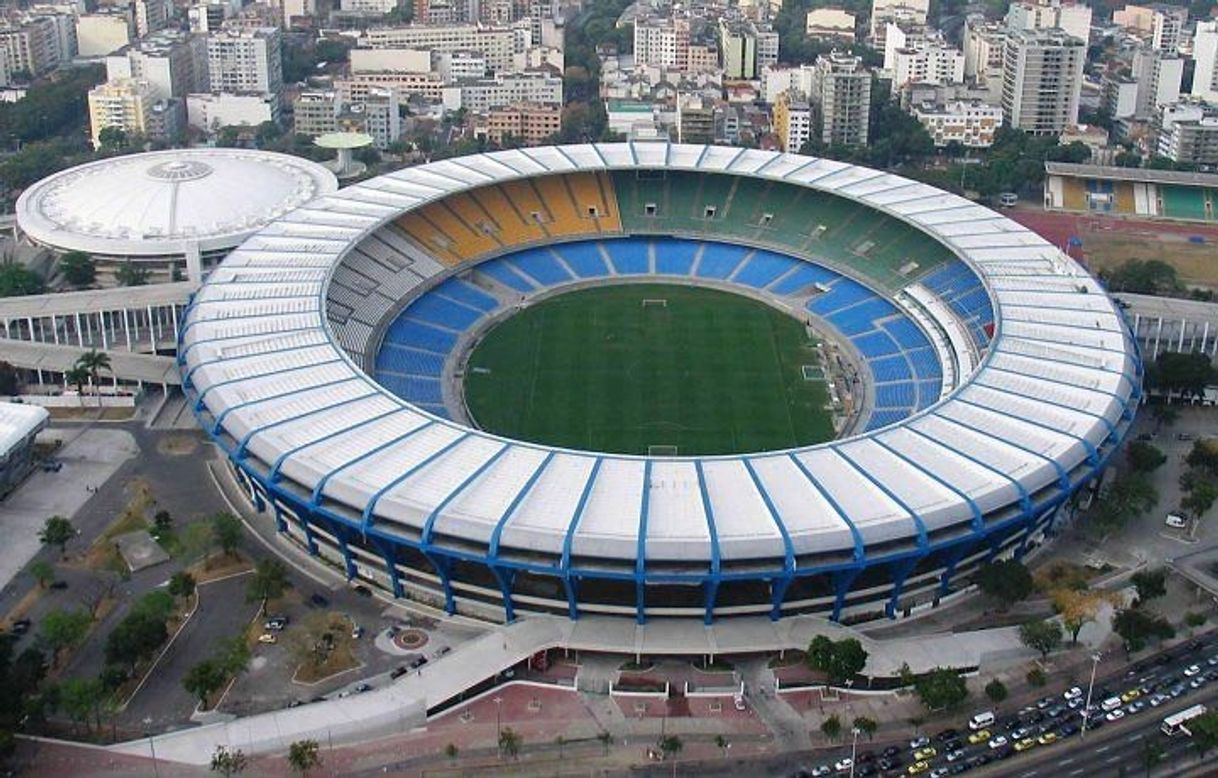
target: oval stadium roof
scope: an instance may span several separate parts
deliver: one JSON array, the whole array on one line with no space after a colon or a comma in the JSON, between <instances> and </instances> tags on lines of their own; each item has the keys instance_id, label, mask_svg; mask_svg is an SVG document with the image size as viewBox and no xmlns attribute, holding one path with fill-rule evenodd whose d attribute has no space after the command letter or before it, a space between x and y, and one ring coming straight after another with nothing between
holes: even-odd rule
<instances>
[{"instance_id":1,"label":"oval stadium roof","mask_svg":"<svg viewBox=\"0 0 1218 778\"><path fill-rule=\"evenodd\" d=\"M988 517L1037 504L1037 494L1057 488L1101 461L1096 449L1111 450L1140 392L1138 362L1122 315L1098 283L1060 250L1012 220L962 197L892 174L825 159L736 148L658 143L620 143L509 150L405 169L346 188L283 217L232 253L199 292L187 317L179 353L185 384L199 400L207 425L235 459L257 466L268 482L288 481L314 505L341 503L364 526L422 543L454 542L485 549L488 557L511 555L569 565L572 557L714 564L828 552L861 558L873 547L926 543L942 531L982 533ZM793 184L847 198L897 218L942 242L979 274L995 304L995 335L981 363L946 399L903 421L863 435L797 450L724 457L635 457L556 449L511 441L435 417L378 386L346 353L326 320L324 301L332 273L357 243L403 213L473 187L560 172L637 169L719 172Z\"/></svg>"},{"instance_id":2,"label":"oval stadium roof","mask_svg":"<svg viewBox=\"0 0 1218 778\"><path fill-rule=\"evenodd\" d=\"M96 161L54 174L24 190L15 207L20 228L35 241L59 249L118 256L147 257L181 254L189 243L197 243L201 252L227 249L301 204L337 189L336 177L323 166L301 158L257 150L199 148L142 153Z\"/></svg>"}]
</instances>

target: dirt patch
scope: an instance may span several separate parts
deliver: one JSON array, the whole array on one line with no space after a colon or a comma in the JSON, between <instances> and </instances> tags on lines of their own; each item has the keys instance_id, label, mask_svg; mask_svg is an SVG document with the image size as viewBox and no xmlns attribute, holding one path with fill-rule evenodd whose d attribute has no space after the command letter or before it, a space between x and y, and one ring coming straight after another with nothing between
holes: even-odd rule
<instances>
[{"instance_id":1,"label":"dirt patch","mask_svg":"<svg viewBox=\"0 0 1218 778\"><path fill-rule=\"evenodd\" d=\"M116 548L114 541L117 536L148 528L147 513L155 503L151 490L147 483L141 479L134 479L128 486L129 499L127 505L94 543L79 559L66 563L70 565L80 565L92 570L110 570L124 575L127 573L126 566Z\"/></svg>"},{"instance_id":2,"label":"dirt patch","mask_svg":"<svg viewBox=\"0 0 1218 778\"><path fill-rule=\"evenodd\" d=\"M172 435L161 438L157 444L158 453L168 456L188 456L194 454L199 448L200 444L197 437L189 435Z\"/></svg>"},{"instance_id":3,"label":"dirt patch","mask_svg":"<svg viewBox=\"0 0 1218 778\"><path fill-rule=\"evenodd\" d=\"M1144 236L1099 231L1087 233L1085 237L1085 257L1088 267L1095 273L1118 266L1131 259L1158 259L1172 266L1176 271L1180 282L1187 286L1218 290L1218 263L1214 262L1215 247L1212 243L1200 244L1189 242L1185 236L1167 234L1159 236Z\"/></svg>"},{"instance_id":4,"label":"dirt patch","mask_svg":"<svg viewBox=\"0 0 1218 778\"><path fill-rule=\"evenodd\" d=\"M189 567L188 571L195 577L197 583L204 583L233 575L252 571L253 567L249 561L239 554L230 556L221 554L216 556L210 555L201 561Z\"/></svg>"},{"instance_id":5,"label":"dirt patch","mask_svg":"<svg viewBox=\"0 0 1218 778\"><path fill-rule=\"evenodd\" d=\"M14 621L19 620L25 616L42 595L45 590L35 587L26 593L8 612L5 616L4 620L6 627Z\"/></svg>"},{"instance_id":6,"label":"dirt patch","mask_svg":"<svg viewBox=\"0 0 1218 778\"><path fill-rule=\"evenodd\" d=\"M288 649L298 664L292 679L295 683L312 684L362 666L355 654L351 619L347 615L336 612L314 612L305 617L297 628L288 632L285 640Z\"/></svg>"}]
</instances>

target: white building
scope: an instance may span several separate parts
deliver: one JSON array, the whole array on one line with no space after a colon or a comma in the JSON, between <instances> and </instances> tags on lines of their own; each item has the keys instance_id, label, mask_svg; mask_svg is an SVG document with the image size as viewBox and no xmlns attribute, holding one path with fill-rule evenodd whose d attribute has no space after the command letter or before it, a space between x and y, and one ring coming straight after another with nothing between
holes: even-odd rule
<instances>
[{"instance_id":1,"label":"white building","mask_svg":"<svg viewBox=\"0 0 1218 778\"><path fill-rule=\"evenodd\" d=\"M993 78L1001 81L1006 33L1005 27L999 24L988 22L980 15L972 15L966 22L963 39L964 69L965 77L980 85L984 85Z\"/></svg>"},{"instance_id":2,"label":"white building","mask_svg":"<svg viewBox=\"0 0 1218 778\"><path fill-rule=\"evenodd\" d=\"M129 11L116 9L109 12L101 13L83 14L78 17L76 27L77 33L78 55L85 58L93 58L105 56L126 46L133 40L135 33L134 22Z\"/></svg>"},{"instance_id":3,"label":"white building","mask_svg":"<svg viewBox=\"0 0 1218 778\"><path fill-rule=\"evenodd\" d=\"M815 80L811 96L819 113L821 140L827 145L866 145L869 137L869 126L871 75L862 63L861 58L835 51L827 55L820 55L816 62Z\"/></svg>"},{"instance_id":4,"label":"white building","mask_svg":"<svg viewBox=\"0 0 1218 778\"><path fill-rule=\"evenodd\" d=\"M874 47L883 50L885 30L888 22L898 22L908 26L926 26L929 6L929 0L873 0L868 37Z\"/></svg>"},{"instance_id":5,"label":"white building","mask_svg":"<svg viewBox=\"0 0 1218 778\"><path fill-rule=\"evenodd\" d=\"M62 61L59 30L56 21L48 15L3 23L0 27L0 50L6 61L6 69L9 74L27 73L34 77L43 75L59 66Z\"/></svg>"},{"instance_id":6,"label":"white building","mask_svg":"<svg viewBox=\"0 0 1218 778\"><path fill-rule=\"evenodd\" d=\"M827 7L808 10L806 17L806 26L805 31L808 38L819 40L840 40L845 42L854 43L856 31L856 19L854 15L840 8Z\"/></svg>"},{"instance_id":7,"label":"white building","mask_svg":"<svg viewBox=\"0 0 1218 778\"><path fill-rule=\"evenodd\" d=\"M1060 0L1046 0L1042 2L1035 0L1024 0L1010 4L1006 18L1007 28L1012 32L1022 30L1062 29L1070 35L1081 39L1085 43L1089 38L1092 14L1090 6L1079 3L1064 3Z\"/></svg>"},{"instance_id":8,"label":"white building","mask_svg":"<svg viewBox=\"0 0 1218 778\"><path fill-rule=\"evenodd\" d=\"M198 94L189 94L185 100L189 125L210 133L228 126L256 126L266 122L278 123L280 114L279 100L275 94L238 94L213 92Z\"/></svg>"},{"instance_id":9,"label":"white building","mask_svg":"<svg viewBox=\"0 0 1218 778\"><path fill-rule=\"evenodd\" d=\"M471 112L483 112L493 108L519 103L563 104L563 85L562 78L545 73L510 73L460 84L447 85L442 89L445 110L453 111L463 108Z\"/></svg>"},{"instance_id":10,"label":"white building","mask_svg":"<svg viewBox=\"0 0 1218 778\"><path fill-rule=\"evenodd\" d=\"M398 0L340 0L340 7L342 11L359 12L382 15L387 14L397 8L399 4Z\"/></svg>"},{"instance_id":11,"label":"white building","mask_svg":"<svg viewBox=\"0 0 1218 778\"><path fill-rule=\"evenodd\" d=\"M134 0L133 6L136 31L137 37L143 37L159 31L166 27L172 14L172 6L169 0Z\"/></svg>"},{"instance_id":12,"label":"white building","mask_svg":"<svg viewBox=\"0 0 1218 778\"><path fill-rule=\"evenodd\" d=\"M417 26L371 29L358 39L358 47L376 49L427 49L433 51L467 50L480 52L486 58L489 68L497 72L511 70L517 47L517 39L522 36L520 51L526 50L531 44L531 36L527 24L523 29L469 25Z\"/></svg>"},{"instance_id":13,"label":"white building","mask_svg":"<svg viewBox=\"0 0 1218 778\"><path fill-rule=\"evenodd\" d=\"M158 98L183 97L188 93L210 91L206 40L200 36L165 31L141 40L106 58L107 80L127 78L142 79L150 84Z\"/></svg>"},{"instance_id":14,"label":"white building","mask_svg":"<svg viewBox=\"0 0 1218 778\"><path fill-rule=\"evenodd\" d=\"M209 80L212 91L234 94L245 94L254 93L278 95L282 88L281 32L275 28L260 28L255 30L243 31L225 29L208 37L207 44Z\"/></svg>"},{"instance_id":15,"label":"white building","mask_svg":"<svg viewBox=\"0 0 1218 778\"><path fill-rule=\"evenodd\" d=\"M1059 135L1067 125L1077 124L1086 50L1086 42L1059 29L1030 30L1017 28L1008 34L1005 49L1002 106L1006 119L1011 126L1037 135Z\"/></svg>"},{"instance_id":16,"label":"white building","mask_svg":"<svg viewBox=\"0 0 1218 778\"><path fill-rule=\"evenodd\" d=\"M432 57L433 67L445 82L454 82L485 78L488 73L488 64L486 58L480 52L456 50L458 51L438 52Z\"/></svg>"},{"instance_id":17,"label":"white building","mask_svg":"<svg viewBox=\"0 0 1218 778\"><path fill-rule=\"evenodd\" d=\"M774 129L782 149L790 153L798 153L812 137L813 115L810 105L806 102L791 99L789 94L785 93L779 97L774 109Z\"/></svg>"},{"instance_id":18,"label":"white building","mask_svg":"<svg viewBox=\"0 0 1218 778\"><path fill-rule=\"evenodd\" d=\"M1140 48L1134 55L1132 66L1134 78L1138 85L1138 95L1137 116L1148 118L1152 116L1160 106L1171 105L1179 101L1184 69L1184 59L1174 54L1151 48Z\"/></svg>"},{"instance_id":19,"label":"white building","mask_svg":"<svg viewBox=\"0 0 1218 778\"><path fill-rule=\"evenodd\" d=\"M1212 106L1187 103L1164 107L1158 125L1156 153L1179 163L1213 166L1218 164L1218 109Z\"/></svg>"},{"instance_id":20,"label":"white building","mask_svg":"<svg viewBox=\"0 0 1218 778\"><path fill-rule=\"evenodd\" d=\"M1128 5L1124 8L1113 12L1113 23L1146 39L1153 49L1169 53L1177 52L1183 39L1182 35L1188 20L1188 7L1163 4L1151 5Z\"/></svg>"},{"instance_id":21,"label":"white building","mask_svg":"<svg viewBox=\"0 0 1218 778\"><path fill-rule=\"evenodd\" d=\"M992 145L996 131L1002 125L1003 113L1001 108L976 101L953 101L945 103L924 103L911 106L910 112L926 129L937 147L942 147L954 142L973 148L984 148Z\"/></svg>"},{"instance_id":22,"label":"white building","mask_svg":"<svg viewBox=\"0 0 1218 778\"><path fill-rule=\"evenodd\" d=\"M1197 22L1193 48L1193 55L1196 63L1191 94L1196 97L1212 102L1218 102L1218 20Z\"/></svg>"},{"instance_id":23,"label":"white building","mask_svg":"<svg viewBox=\"0 0 1218 778\"><path fill-rule=\"evenodd\" d=\"M655 65L684 69L688 66L688 61L690 38L690 23L686 17L646 17L635 20L633 34L633 53L636 64Z\"/></svg>"},{"instance_id":24,"label":"white building","mask_svg":"<svg viewBox=\"0 0 1218 778\"><path fill-rule=\"evenodd\" d=\"M924 39L912 47L898 49L894 50L891 88L894 94L907 85L917 83L939 85L961 84L964 79L964 54L957 49L948 45L940 38L928 40Z\"/></svg>"}]
</instances>

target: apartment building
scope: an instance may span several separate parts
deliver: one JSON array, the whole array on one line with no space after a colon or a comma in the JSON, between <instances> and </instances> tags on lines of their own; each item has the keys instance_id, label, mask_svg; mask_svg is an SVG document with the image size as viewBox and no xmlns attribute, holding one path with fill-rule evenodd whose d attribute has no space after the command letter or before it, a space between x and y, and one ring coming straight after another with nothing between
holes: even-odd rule
<instances>
[{"instance_id":1,"label":"apartment building","mask_svg":"<svg viewBox=\"0 0 1218 778\"><path fill-rule=\"evenodd\" d=\"M1038 135L1059 135L1068 125L1077 124L1086 50L1086 42L1059 29L1016 29L1008 34L1004 51L1002 106L1006 120L1011 126Z\"/></svg>"}]
</instances>

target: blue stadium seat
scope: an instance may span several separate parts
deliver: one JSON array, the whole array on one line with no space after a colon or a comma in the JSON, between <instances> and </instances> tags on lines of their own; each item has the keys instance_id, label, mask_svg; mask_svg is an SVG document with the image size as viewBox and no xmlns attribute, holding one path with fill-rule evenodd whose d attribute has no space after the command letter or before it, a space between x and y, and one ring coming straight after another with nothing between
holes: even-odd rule
<instances>
[{"instance_id":1,"label":"blue stadium seat","mask_svg":"<svg viewBox=\"0 0 1218 778\"><path fill-rule=\"evenodd\" d=\"M425 294L408 306L407 310L411 316L425 322L442 326L457 331L461 331L469 327L481 317L481 312L452 301L435 294Z\"/></svg>"},{"instance_id":2,"label":"blue stadium seat","mask_svg":"<svg viewBox=\"0 0 1218 778\"><path fill-rule=\"evenodd\" d=\"M544 286L551 286L572 280L571 276L558 262L547 248L536 248L515 253L504 259L508 264L523 272Z\"/></svg>"},{"instance_id":3,"label":"blue stadium seat","mask_svg":"<svg viewBox=\"0 0 1218 778\"><path fill-rule=\"evenodd\" d=\"M866 359L870 359L897 353L900 351L899 347L885 331L875 331L866 333L850 339Z\"/></svg>"},{"instance_id":4,"label":"blue stadium seat","mask_svg":"<svg viewBox=\"0 0 1218 778\"><path fill-rule=\"evenodd\" d=\"M898 381L909 380L913 377L909 364L904 356L899 355L868 361L876 382Z\"/></svg>"},{"instance_id":5,"label":"blue stadium seat","mask_svg":"<svg viewBox=\"0 0 1218 778\"><path fill-rule=\"evenodd\" d=\"M650 272L649 258L648 254L649 250L647 242L641 239L628 239L612 240L603 242L612 263L619 274L645 274Z\"/></svg>"},{"instance_id":6,"label":"blue stadium seat","mask_svg":"<svg viewBox=\"0 0 1218 778\"><path fill-rule=\"evenodd\" d=\"M653 241L654 252L656 259L656 272L660 274L688 276L698 249L698 243L661 238Z\"/></svg>"},{"instance_id":7,"label":"blue stadium seat","mask_svg":"<svg viewBox=\"0 0 1218 778\"><path fill-rule=\"evenodd\" d=\"M922 379L932 379L941 380L942 372L938 357L934 349L928 346L928 347L906 352L906 356L918 377Z\"/></svg>"},{"instance_id":8,"label":"blue stadium seat","mask_svg":"<svg viewBox=\"0 0 1218 778\"><path fill-rule=\"evenodd\" d=\"M386 342L417 349L445 354L455 345L457 338L455 334L429 325L405 315L395 320L388 330L385 337Z\"/></svg>"},{"instance_id":9,"label":"blue stadium seat","mask_svg":"<svg viewBox=\"0 0 1218 778\"><path fill-rule=\"evenodd\" d=\"M806 291L814 284L822 284L826 285L839 278L839 275L822 267L805 263L801 263L794 272L778 281L771 289L775 294L788 295Z\"/></svg>"},{"instance_id":10,"label":"blue stadium seat","mask_svg":"<svg viewBox=\"0 0 1218 778\"><path fill-rule=\"evenodd\" d=\"M463 280L455 278L450 278L437 287L434 292L455 301L478 309L485 312L490 312L498 307L498 302L495 298Z\"/></svg>"},{"instance_id":11,"label":"blue stadium seat","mask_svg":"<svg viewBox=\"0 0 1218 778\"><path fill-rule=\"evenodd\" d=\"M407 375L439 377L442 372L444 356L435 352L420 350L386 342L377 354L375 367L376 371L388 371Z\"/></svg>"},{"instance_id":12,"label":"blue stadium seat","mask_svg":"<svg viewBox=\"0 0 1218 778\"><path fill-rule=\"evenodd\" d=\"M884 323L883 327L904 349L911 350L930 346L930 342L924 332L912 321L906 318L896 320Z\"/></svg>"},{"instance_id":13,"label":"blue stadium seat","mask_svg":"<svg viewBox=\"0 0 1218 778\"><path fill-rule=\"evenodd\" d=\"M821 316L826 316L833 312L875 296L874 292L852 280L843 277L834 283L826 293L819 295L806 304L809 311Z\"/></svg>"},{"instance_id":14,"label":"blue stadium seat","mask_svg":"<svg viewBox=\"0 0 1218 778\"><path fill-rule=\"evenodd\" d=\"M917 409L921 410L929 407L939 400L940 393L942 388L941 380L930 381L924 380L918 382L918 398Z\"/></svg>"},{"instance_id":15,"label":"blue stadium seat","mask_svg":"<svg viewBox=\"0 0 1218 778\"><path fill-rule=\"evenodd\" d=\"M900 382L898 383L876 384L875 389L876 398L875 403L877 408L900 408L911 409L917 402L915 383L911 382Z\"/></svg>"},{"instance_id":16,"label":"blue stadium seat","mask_svg":"<svg viewBox=\"0 0 1218 778\"><path fill-rule=\"evenodd\" d=\"M441 385L439 379L419 378L404 378L389 374L379 374L378 379L383 385L398 396L412 403L427 403L442 404Z\"/></svg>"},{"instance_id":17,"label":"blue stadium seat","mask_svg":"<svg viewBox=\"0 0 1218 778\"><path fill-rule=\"evenodd\" d=\"M477 270L499 282L522 293L530 293L538 287L523 276L502 259L496 259L478 265Z\"/></svg>"},{"instance_id":18,"label":"blue stadium seat","mask_svg":"<svg viewBox=\"0 0 1218 778\"><path fill-rule=\"evenodd\" d=\"M764 250L756 250L743 266L738 270L734 278L736 282L757 288L764 288L768 286L781 276L800 264L799 260L772 252Z\"/></svg>"},{"instance_id":19,"label":"blue stadium seat","mask_svg":"<svg viewBox=\"0 0 1218 778\"><path fill-rule=\"evenodd\" d=\"M735 245L712 243L707 242L705 246L696 273L698 277L722 279L728 278L748 253L748 249Z\"/></svg>"},{"instance_id":20,"label":"blue stadium seat","mask_svg":"<svg viewBox=\"0 0 1218 778\"><path fill-rule=\"evenodd\" d=\"M420 402L415 404L420 408L446 420L451 420L451 416L448 412L447 408L440 404L432 403L424 403Z\"/></svg>"},{"instance_id":21,"label":"blue stadium seat","mask_svg":"<svg viewBox=\"0 0 1218 778\"><path fill-rule=\"evenodd\" d=\"M878 297L871 299L844 309L840 309L826 317L839 331L848 336L859 334L874 329L876 320L895 315L897 312L890 302Z\"/></svg>"},{"instance_id":22,"label":"blue stadium seat","mask_svg":"<svg viewBox=\"0 0 1218 778\"><path fill-rule=\"evenodd\" d=\"M894 410L876 410L872 414L869 420L865 431L870 431L878 429L900 421L908 417L908 413L904 411Z\"/></svg>"},{"instance_id":23,"label":"blue stadium seat","mask_svg":"<svg viewBox=\"0 0 1218 778\"><path fill-rule=\"evenodd\" d=\"M564 244L553 247L554 251L560 255L578 276L582 278L603 277L609 275L610 271L596 243L580 243Z\"/></svg>"}]
</instances>

